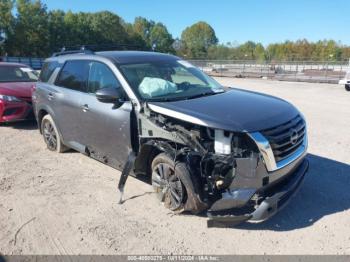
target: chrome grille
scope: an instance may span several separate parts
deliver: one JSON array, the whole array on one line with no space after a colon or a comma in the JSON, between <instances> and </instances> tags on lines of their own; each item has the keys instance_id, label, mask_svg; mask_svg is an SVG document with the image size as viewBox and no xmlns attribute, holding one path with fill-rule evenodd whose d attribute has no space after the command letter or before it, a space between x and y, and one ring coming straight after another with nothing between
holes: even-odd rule
<instances>
[{"instance_id":1,"label":"chrome grille","mask_svg":"<svg viewBox=\"0 0 350 262\"><path fill-rule=\"evenodd\" d=\"M273 152L276 162L278 162L285 159L294 153L302 144L305 138L306 126L305 122L299 114L298 116L291 120L283 124L273 128L265 130L261 132L269 142Z\"/></svg>"}]
</instances>

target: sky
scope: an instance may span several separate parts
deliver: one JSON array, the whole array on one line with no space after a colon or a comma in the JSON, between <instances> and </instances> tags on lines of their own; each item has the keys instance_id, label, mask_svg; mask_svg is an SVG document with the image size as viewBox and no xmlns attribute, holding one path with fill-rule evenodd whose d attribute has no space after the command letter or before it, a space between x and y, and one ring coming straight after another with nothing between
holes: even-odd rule
<instances>
[{"instance_id":1,"label":"sky","mask_svg":"<svg viewBox=\"0 0 350 262\"><path fill-rule=\"evenodd\" d=\"M122 17L126 22L133 22L135 17L140 16L165 24L174 38L181 36L181 32L187 27L199 21L205 21L213 27L221 43L233 42L239 44L251 40L266 45L287 40L307 39L313 41L328 39L339 41L344 44L350 45L350 35L349 31L350 19L350 0L291 0L287 1L269 0L221 0L217 1L211 0L178 0L174 1L166 0L61 0L42 0L47 6L49 10L53 9L70 10L74 12L93 12L107 10L115 13Z\"/></svg>"}]
</instances>

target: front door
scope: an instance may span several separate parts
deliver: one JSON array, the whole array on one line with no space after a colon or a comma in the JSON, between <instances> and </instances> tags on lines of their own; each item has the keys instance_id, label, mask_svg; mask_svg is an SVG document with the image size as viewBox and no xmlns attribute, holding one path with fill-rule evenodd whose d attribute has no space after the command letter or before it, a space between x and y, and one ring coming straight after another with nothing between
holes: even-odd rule
<instances>
[{"instance_id":1,"label":"front door","mask_svg":"<svg viewBox=\"0 0 350 262\"><path fill-rule=\"evenodd\" d=\"M102 88L112 87L117 88L123 88L109 67L103 63L92 60L89 64L89 75L87 85L87 93L82 98L80 102L83 109L81 121L83 129L82 140L86 146L92 157L121 170L131 149L130 126L130 118L132 106L129 100L125 102L118 108L114 104L103 103L98 101L95 95L96 91Z\"/></svg>"}]
</instances>

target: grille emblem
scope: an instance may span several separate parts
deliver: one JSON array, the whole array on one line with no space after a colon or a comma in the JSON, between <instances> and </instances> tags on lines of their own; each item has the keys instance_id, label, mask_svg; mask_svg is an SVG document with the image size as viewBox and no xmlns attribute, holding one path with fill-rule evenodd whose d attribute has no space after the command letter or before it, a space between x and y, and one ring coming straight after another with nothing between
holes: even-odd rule
<instances>
[{"instance_id":1,"label":"grille emblem","mask_svg":"<svg viewBox=\"0 0 350 262\"><path fill-rule=\"evenodd\" d=\"M292 145L295 145L296 144L299 137L298 133L294 128L291 132L290 141Z\"/></svg>"}]
</instances>

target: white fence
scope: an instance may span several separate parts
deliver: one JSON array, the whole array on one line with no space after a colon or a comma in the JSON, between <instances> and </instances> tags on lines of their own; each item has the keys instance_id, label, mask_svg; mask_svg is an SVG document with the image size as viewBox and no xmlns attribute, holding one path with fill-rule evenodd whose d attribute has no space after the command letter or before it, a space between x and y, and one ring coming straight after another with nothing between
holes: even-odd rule
<instances>
[{"instance_id":1,"label":"white fence","mask_svg":"<svg viewBox=\"0 0 350 262\"><path fill-rule=\"evenodd\" d=\"M331 62L327 61L315 62L303 61L263 62L251 61L229 60L191 60L190 62L200 68L208 74L214 76L238 77L265 78L290 81L318 82L323 83L338 83L340 79L343 79L346 73L350 69L348 61L340 62Z\"/></svg>"}]
</instances>

